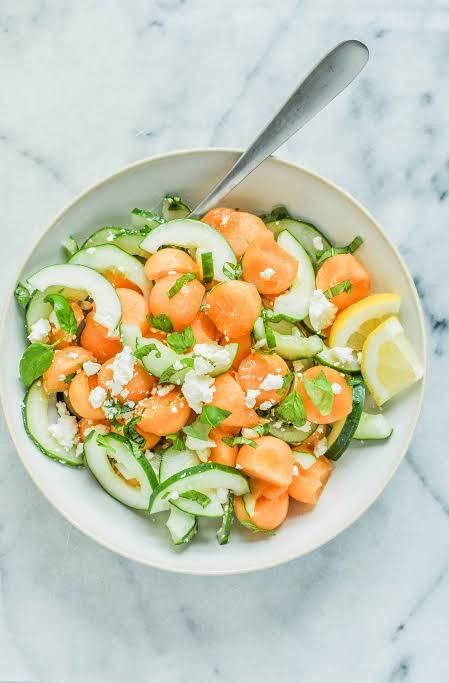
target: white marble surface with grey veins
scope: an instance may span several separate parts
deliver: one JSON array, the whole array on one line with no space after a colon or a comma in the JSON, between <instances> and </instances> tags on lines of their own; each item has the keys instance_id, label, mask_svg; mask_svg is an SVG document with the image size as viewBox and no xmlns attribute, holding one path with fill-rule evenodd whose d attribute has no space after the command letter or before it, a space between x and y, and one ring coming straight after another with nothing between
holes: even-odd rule
<instances>
[{"instance_id":1,"label":"white marble surface with grey veins","mask_svg":"<svg viewBox=\"0 0 449 683\"><path fill-rule=\"evenodd\" d=\"M342 0L227 0L115 0L1 0L0 7L0 178L2 285L4 292L32 242L55 213L83 188L131 161L175 148L245 145L308 69L331 46L348 37L364 40L371 50L371 62L355 84L278 153L284 158L310 167L347 189L378 218L401 250L420 292L429 334L430 370L422 419L406 459L382 496L352 528L318 551L280 568L250 575L213 579L165 574L119 558L73 529L48 503L26 475L4 426L1 433L0 524L0 680L84 683L215 681L338 683L442 683L449 680L448 622L449 604L449 461L447 455L448 376L449 118L449 4L447 0Z\"/></svg>"}]
</instances>

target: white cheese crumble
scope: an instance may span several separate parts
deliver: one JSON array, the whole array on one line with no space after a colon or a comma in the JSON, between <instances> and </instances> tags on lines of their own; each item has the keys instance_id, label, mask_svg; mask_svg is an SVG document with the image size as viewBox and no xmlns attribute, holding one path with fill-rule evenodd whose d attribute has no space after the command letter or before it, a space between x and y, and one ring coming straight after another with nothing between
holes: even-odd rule
<instances>
[{"instance_id":1,"label":"white cheese crumble","mask_svg":"<svg viewBox=\"0 0 449 683\"><path fill-rule=\"evenodd\" d=\"M101 367L101 365L102 364L91 361L86 361L82 366L84 371L87 376L92 376L98 373Z\"/></svg>"},{"instance_id":2,"label":"white cheese crumble","mask_svg":"<svg viewBox=\"0 0 449 683\"><path fill-rule=\"evenodd\" d=\"M228 222L231 214L226 214L222 216L221 221L221 226L225 226Z\"/></svg>"},{"instance_id":3,"label":"white cheese crumble","mask_svg":"<svg viewBox=\"0 0 449 683\"><path fill-rule=\"evenodd\" d=\"M210 449L208 448L202 448L204 449L199 449L195 452L200 461L204 463L208 461L210 456Z\"/></svg>"},{"instance_id":4,"label":"white cheese crumble","mask_svg":"<svg viewBox=\"0 0 449 683\"><path fill-rule=\"evenodd\" d=\"M28 336L29 341L32 342L47 341L48 336L51 330L51 327L49 321L43 318L41 318L31 325L31 330Z\"/></svg>"},{"instance_id":5,"label":"white cheese crumble","mask_svg":"<svg viewBox=\"0 0 449 683\"><path fill-rule=\"evenodd\" d=\"M357 356L355 351L349 347L340 347L332 347L331 352L336 360L336 365L341 364L352 363L356 360Z\"/></svg>"},{"instance_id":6,"label":"white cheese crumble","mask_svg":"<svg viewBox=\"0 0 449 683\"><path fill-rule=\"evenodd\" d=\"M74 360L78 358L79 357L79 353L77 352L69 352L67 355L67 357Z\"/></svg>"},{"instance_id":7,"label":"white cheese crumble","mask_svg":"<svg viewBox=\"0 0 449 683\"><path fill-rule=\"evenodd\" d=\"M311 425L309 421L307 421L301 426L297 428L301 431L308 432L310 429Z\"/></svg>"},{"instance_id":8,"label":"white cheese crumble","mask_svg":"<svg viewBox=\"0 0 449 683\"><path fill-rule=\"evenodd\" d=\"M328 446L327 445L327 440L325 437L316 443L314 450L314 454L317 458L323 455L324 455L327 450Z\"/></svg>"},{"instance_id":9,"label":"white cheese crumble","mask_svg":"<svg viewBox=\"0 0 449 683\"><path fill-rule=\"evenodd\" d=\"M283 378L281 375L277 374L268 373L258 387L262 390L267 391L280 389L283 385Z\"/></svg>"},{"instance_id":10,"label":"white cheese crumble","mask_svg":"<svg viewBox=\"0 0 449 683\"><path fill-rule=\"evenodd\" d=\"M196 356L201 356L205 359L211 362L214 366L231 364L231 357L228 349L217 344L212 343L203 343L194 345L193 351Z\"/></svg>"},{"instance_id":11,"label":"white cheese crumble","mask_svg":"<svg viewBox=\"0 0 449 683\"><path fill-rule=\"evenodd\" d=\"M260 404L259 408L264 411L269 410L272 406L273 405L271 401L264 401L264 402Z\"/></svg>"},{"instance_id":12,"label":"white cheese crumble","mask_svg":"<svg viewBox=\"0 0 449 683\"><path fill-rule=\"evenodd\" d=\"M65 402L61 401L56 403L56 406L59 416L56 423L48 425L48 430L51 435L65 450L69 450L79 442L78 425L75 417L68 412Z\"/></svg>"},{"instance_id":13,"label":"white cheese crumble","mask_svg":"<svg viewBox=\"0 0 449 683\"><path fill-rule=\"evenodd\" d=\"M162 397L166 396L168 394L175 388L175 384L167 384L165 385L157 385L154 392L157 396Z\"/></svg>"},{"instance_id":14,"label":"white cheese crumble","mask_svg":"<svg viewBox=\"0 0 449 683\"><path fill-rule=\"evenodd\" d=\"M315 236L312 241L313 243L313 245L316 251L322 251L324 248L323 242L321 237L319 236Z\"/></svg>"},{"instance_id":15,"label":"white cheese crumble","mask_svg":"<svg viewBox=\"0 0 449 683\"><path fill-rule=\"evenodd\" d=\"M120 394L123 390L125 385L130 382L134 375L134 365L136 360L129 346L125 346L122 352L119 352L114 358L110 366L113 374L111 386L109 387L113 396Z\"/></svg>"},{"instance_id":16,"label":"white cheese crumble","mask_svg":"<svg viewBox=\"0 0 449 683\"><path fill-rule=\"evenodd\" d=\"M275 274L275 270L273 268L269 267L259 273L259 275L262 279L266 280L270 280L273 276Z\"/></svg>"},{"instance_id":17,"label":"white cheese crumble","mask_svg":"<svg viewBox=\"0 0 449 683\"><path fill-rule=\"evenodd\" d=\"M194 359L194 371L199 375L206 375L213 371L214 367L212 363L204 357L200 356L196 356Z\"/></svg>"},{"instance_id":18,"label":"white cheese crumble","mask_svg":"<svg viewBox=\"0 0 449 683\"><path fill-rule=\"evenodd\" d=\"M263 347L267 345L267 343L266 338L262 338L253 345L254 350L255 349L258 349Z\"/></svg>"},{"instance_id":19,"label":"white cheese crumble","mask_svg":"<svg viewBox=\"0 0 449 683\"><path fill-rule=\"evenodd\" d=\"M257 438L258 438L259 434L254 430L250 428L247 428L243 427L241 433L244 438L252 439Z\"/></svg>"},{"instance_id":20,"label":"white cheese crumble","mask_svg":"<svg viewBox=\"0 0 449 683\"><path fill-rule=\"evenodd\" d=\"M91 247L86 250L86 253L90 255L95 253L96 252L96 248L95 247Z\"/></svg>"},{"instance_id":21,"label":"white cheese crumble","mask_svg":"<svg viewBox=\"0 0 449 683\"><path fill-rule=\"evenodd\" d=\"M183 369L183 365L181 361L177 360L173 363L173 366L174 370L178 371L182 369Z\"/></svg>"},{"instance_id":22,"label":"white cheese crumble","mask_svg":"<svg viewBox=\"0 0 449 683\"><path fill-rule=\"evenodd\" d=\"M190 370L186 375L182 388L182 392L186 399L189 406L198 414L201 412L203 403L210 403L213 398L213 394L215 390L214 383L214 379L206 375L200 376L196 374L194 370Z\"/></svg>"},{"instance_id":23,"label":"white cheese crumble","mask_svg":"<svg viewBox=\"0 0 449 683\"><path fill-rule=\"evenodd\" d=\"M220 503L226 503L228 498L228 489L221 487L220 487L216 489L216 494L218 499Z\"/></svg>"},{"instance_id":24,"label":"white cheese crumble","mask_svg":"<svg viewBox=\"0 0 449 683\"><path fill-rule=\"evenodd\" d=\"M176 270L171 270L166 272L168 273L166 274L171 275L175 275L177 274Z\"/></svg>"},{"instance_id":25,"label":"white cheese crumble","mask_svg":"<svg viewBox=\"0 0 449 683\"><path fill-rule=\"evenodd\" d=\"M331 384L332 393L335 395L337 395L341 393L342 392L342 388L340 384L336 382L335 382Z\"/></svg>"},{"instance_id":26,"label":"white cheese crumble","mask_svg":"<svg viewBox=\"0 0 449 683\"><path fill-rule=\"evenodd\" d=\"M313 292L309 306L309 317L311 325L315 331L320 332L332 324L336 316L338 309L332 302L327 299L322 290L318 289Z\"/></svg>"},{"instance_id":27,"label":"white cheese crumble","mask_svg":"<svg viewBox=\"0 0 449 683\"><path fill-rule=\"evenodd\" d=\"M244 401L247 408L252 409L256 405L256 401L257 397L261 394L260 390L256 389L248 389L246 393Z\"/></svg>"},{"instance_id":28,"label":"white cheese crumble","mask_svg":"<svg viewBox=\"0 0 449 683\"><path fill-rule=\"evenodd\" d=\"M187 434L185 443L187 448L191 450L198 451L205 450L203 449L216 447L216 442L210 439L206 440L202 440L188 435Z\"/></svg>"},{"instance_id":29,"label":"white cheese crumble","mask_svg":"<svg viewBox=\"0 0 449 683\"><path fill-rule=\"evenodd\" d=\"M240 464L238 462L235 466L235 469L240 470L244 469L242 468L244 467Z\"/></svg>"},{"instance_id":30,"label":"white cheese crumble","mask_svg":"<svg viewBox=\"0 0 449 683\"><path fill-rule=\"evenodd\" d=\"M109 429L107 425L99 424L97 425L88 427L84 432L84 438L86 439L89 434L94 430L98 433L104 435L109 433Z\"/></svg>"},{"instance_id":31,"label":"white cheese crumble","mask_svg":"<svg viewBox=\"0 0 449 683\"><path fill-rule=\"evenodd\" d=\"M92 407L96 409L100 407L105 400L107 396L107 394L103 387L98 386L91 390L88 398L89 402L92 406Z\"/></svg>"}]
</instances>

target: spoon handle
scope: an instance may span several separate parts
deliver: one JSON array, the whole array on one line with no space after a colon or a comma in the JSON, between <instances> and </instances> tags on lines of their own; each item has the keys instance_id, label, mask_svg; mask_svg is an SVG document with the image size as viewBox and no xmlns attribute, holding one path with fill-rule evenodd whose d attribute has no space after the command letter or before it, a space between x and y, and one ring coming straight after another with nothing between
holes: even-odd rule
<instances>
[{"instance_id":1,"label":"spoon handle","mask_svg":"<svg viewBox=\"0 0 449 683\"><path fill-rule=\"evenodd\" d=\"M339 44L322 59L296 89L274 117L237 161L227 174L222 178L203 201L191 212L195 215L202 215L215 205L282 144L300 129L349 85L365 66L369 57L368 47L357 40L349 40Z\"/></svg>"}]
</instances>

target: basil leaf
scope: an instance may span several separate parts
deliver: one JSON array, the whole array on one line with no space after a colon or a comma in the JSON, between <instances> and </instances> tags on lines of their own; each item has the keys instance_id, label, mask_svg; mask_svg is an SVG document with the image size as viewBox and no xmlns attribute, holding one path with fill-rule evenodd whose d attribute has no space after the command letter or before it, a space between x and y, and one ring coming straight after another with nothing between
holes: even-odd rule
<instances>
[{"instance_id":1,"label":"basil leaf","mask_svg":"<svg viewBox=\"0 0 449 683\"><path fill-rule=\"evenodd\" d=\"M293 317L285 314L279 313L274 313L271 309L263 308L263 314L267 320L273 323L281 322L282 321L286 321L291 323L295 323L299 322L299 319Z\"/></svg>"},{"instance_id":2,"label":"basil leaf","mask_svg":"<svg viewBox=\"0 0 449 683\"><path fill-rule=\"evenodd\" d=\"M175 332L168 335L166 340L169 345L172 349L178 353L183 353L193 346L195 343L195 339L191 328L190 326L179 332Z\"/></svg>"},{"instance_id":3,"label":"basil leaf","mask_svg":"<svg viewBox=\"0 0 449 683\"><path fill-rule=\"evenodd\" d=\"M166 314L160 314L155 316L151 315L147 315L147 319L150 326L156 329L169 333L173 331L173 326L170 320Z\"/></svg>"},{"instance_id":4,"label":"basil leaf","mask_svg":"<svg viewBox=\"0 0 449 683\"><path fill-rule=\"evenodd\" d=\"M75 316L71 307L66 298L60 294L54 293L46 296L44 300L46 302L51 303L59 325L61 329L65 331L69 335L76 335L77 327Z\"/></svg>"},{"instance_id":5,"label":"basil leaf","mask_svg":"<svg viewBox=\"0 0 449 683\"><path fill-rule=\"evenodd\" d=\"M199 418L190 425L184 427L182 431L188 436L204 441L208 441L209 437L209 433L212 428L211 426L201 422Z\"/></svg>"},{"instance_id":6,"label":"basil leaf","mask_svg":"<svg viewBox=\"0 0 449 683\"><path fill-rule=\"evenodd\" d=\"M274 410L276 417L292 424L295 426L299 427L305 424L306 420L306 413L302 399L299 393L294 388L280 403L275 406Z\"/></svg>"},{"instance_id":7,"label":"basil leaf","mask_svg":"<svg viewBox=\"0 0 449 683\"><path fill-rule=\"evenodd\" d=\"M170 434L166 435L166 438L172 441L172 446L175 450L180 451L184 450L185 448L185 443L183 439L180 435L181 434Z\"/></svg>"},{"instance_id":8,"label":"basil leaf","mask_svg":"<svg viewBox=\"0 0 449 683\"><path fill-rule=\"evenodd\" d=\"M110 445L109 441L110 440L106 438L106 436L102 434L98 434L96 438L96 441L99 446L104 448L114 453L115 453L115 449Z\"/></svg>"},{"instance_id":9,"label":"basil leaf","mask_svg":"<svg viewBox=\"0 0 449 683\"><path fill-rule=\"evenodd\" d=\"M197 278L195 273L186 273L176 280L173 286L169 289L166 296L170 299L172 298L182 289L183 285Z\"/></svg>"},{"instance_id":10,"label":"basil leaf","mask_svg":"<svg viewBox=\"0 0 449 683\"><path fill-rule=\"evenodd\" d=\"M282 220L286 218L290 218L288 211L285 206L275 207L270 213L260 216L264 223L269 223Z\"/></svg>"},{"instance_id":11,"label":"basil leaf","mask_svg":"<svg viewBox=\"0 0 449 683\"><path fill-rule=\"evenodd\" d=\"M179 494L179 497L197 502L201 507L205 508L210 504L211 500L207 495L201 492L194 490L190 490L183 493Z\"/></svg>"},{"instance_id":12,"label":"basil leaf","mask_svg":"<svg viewBox=\"0 0 449 683\"><path fill-rule=\"evenodd\" d=\"M241 524L247 528L255 533L264 533L268 535L275 535L275 532L272 530L263 529L258 527L253 523L249 521L241 520L239 520Z\"/></svg>"},{"instance_id":13,"label":"basil leaf","mask_svg":"<svg viewBox=\"0 0 449 683\"><path fill-rule=\"evenodd\" d=\"M265 337L267 342L267 346L271 349L276 347L276 340L275 335L271 328L269 324L270 317L267 313L267 309L262 309L262 318L264 326Z\"/></svg>"},{"instance_id":14,"label":"basil leaf","mask_svg":"<svg viewBox=\"0 0 449 683\"><path fill-rule=\"evenodd\" d=\"M256 432L257 434L261 436L266 435L269 433L269 422L265 422L267 423L260 424L253 427L251 427L251 430Z\"/></svg>"},{"instance_id":15,"label":"basil leaf","mask_svg":"<svg viewBox=\"0 0 449 683\"><path fill-rule=\"evenodd\" d=\"M19 282L16 287L14 294L17 302L21 308L25 311L31 298L31 294L26 286Z\"/></svg>"},{"instance_id":16,"label":"basil leaf","mask_svg":"<svg viewBox=\"0 0 449 683\"><path fill-rule=\"evenodd\" d=\"M66 376L64 381L65 383L69 383L73 380L76 375L76 373L74 372Z\"/></svg>"},{"instance_id":17,"label":"basil leaf","mask_svg":"<svg viewBox=\"0 0 449 683\"><path fill-rule=\"evenodd\" d=\"M283 393L290 385L293 375L290 371L283 378L283 383L281 388L276 391L279 393Z\"/></svg>"},{"instance_id":18,"label":"basil leaf","mask_svg":"<svg viewBox=\"0 0 449 683\"><path fill-rule=\"evenodd\" d=\"M227 277L232 280L238 280L242 278L243 270L241 263L233 264L229 262L225 262L222 268L223 274Z\"/></svg>"},{"instance_id":19,"label":"basil leaf","mask_svg":"<svg viewBox=\"0 0 449 683\"><path fill-rule=\"evenodd\" d=\"M132 410L130 406L125 403L121 403L116 399L111 396L102 404L102 408L105 414L107 419L111 421L115 420L117 416L122 416L128 413Z\"/></svg>"},{"instance_id":20,"label":"basil leaf","mask_svg":"<svg viewBox=\"0 0 449 683\"><path fill-rule=\"evenodd\" d=\"M222 437L222 441L231 447L237 445L247 445L253 448L257 448L257 442L242 436L237 436L233 437Z\"/></svg>"},{"instance_id":21,"label":"basil leaf","mask_svg":"<svg viewBox=\"0 0 449 683\"><path fill-rule=\"evenodd\" d=\"M364 241L361 236L356 236L348 246L344 247L332 247L329 249L321 251L316 254L317 262L317 266L321 266L324 261L333 256L339 254L343 254L352 253L358 249Z\"/></svg>"},{"instance_id":22,"label":"basil leaf","mask_svg":"<svg viewBox=\"0 0 449 683\"><path fill-rule=\"evenodd\" d=\"M209 425L214 428L218 426L224 419L231 415L231 411L226 410L212 405L204 405L201 413L199 418L201 422Z\"/></svg>"},{"instance_id":23,"label":"basil leaf","mask_svg":"<svg viewBox=\"0 0 449 683\"><path fill-rule=\"evenodd\" d=\"M335 296L345 292L351 292L352 288L352 284L350 280L344 280L329 288L323 292L326 297L330 300Z\"/></svg>"},{"instance_id":24,"label":"basil leaf","mask_svg":"<svg viewBox=\"0 0 449 683\"><path fill-rule=\"evenodd\" d=\"M27 388L31 386L35 380L41 376L50 366L54 356L54 351L52 346L39 342L35 342L28 346L21 358L19 365L20 378Z\"/></svg>"},{"instance_id":25,"label":"basil leaf","mask_svg":"<svg viewBox=\"0 0 449 683\"><path fill-rule=\"evenodd\" d=\"M194 364L194 359L189 357L190 358L183 358L178 361L182 366L182 368L175 369L173 364L163 371L159 378L160 383L168 382L172 376L186 368L193 368Z\"/></svg>"},{"instance_id":26,"label":"basil leaf","mask_svg":"<svg viewBox=\"0 0 449 683\"><path fill-rule=\"evenodd\" d=\"M147 355L154 350L157 358L161 358L161 353L158 348L154 343L150 343L139 347L132 353L136 358L140 359Z\"/></svg>"},{"instance_id":27,"label":"basil leaf","mask_svg":"<svg viewBox=\"0 0 449 683\"><path fill-rule=\"evenodd\" d=\"M142 435L137 432L136 428L136 424L141 421L141 416L136 416L127 422L124 428L123 434L129 441L136 444L140 449L145 443L145 439Z\"/></svg>"},{"instance_id":28,"label":"basil leaf","mask_svg":"<svg viewBox=\"0 0 449 683\"><path fill-rule=\"evenodd\" d=\"M320 413L323 416L329 415L332 409L334 397L331 386L322 370L317 377L312 379L303 376L302 380L305 391Z\"/></svg>"}]
</instances>

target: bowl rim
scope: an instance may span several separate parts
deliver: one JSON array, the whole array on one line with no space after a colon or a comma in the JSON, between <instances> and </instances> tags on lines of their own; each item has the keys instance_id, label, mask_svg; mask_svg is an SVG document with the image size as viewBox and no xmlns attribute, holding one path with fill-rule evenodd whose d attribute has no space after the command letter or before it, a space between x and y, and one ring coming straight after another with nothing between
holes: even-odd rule
<instances>
[{"instance_id":1,"label":"bowl rim","mask_svg":"<svg viewBox=\"0 0 449 683\"><path fill-rule=\"evenodd\" d=\"M384 491L404 458L407 452L415 432L422 408L427 372L427 337L422 308L414 281L398 249L372 214L357 200L335 183L321 175L298 164L284 160L272 154L269 159L294 170L298 170L338 193L367 217L374 224L380 235L394 253L408 283L418 315L418 322L423 348L423 376L421 382L417 406L410 431L402 446L399 458L391 465L381 489L367 500L354 515L337 529L331 532L324 538L311 543L300 551L289 551L260 563L257 567L251 566L223 570L175 567L160 561L152 561L124 550L108 540L86 529L61 508L50 498L45 489L37 480L23 458L16 441L15 427L10 420L6 409L7 399L7 389L0 380L0 402L3 414L13 445L26 471L38 489L57 511L78 530L102 546L118 555L155 569L174 573L204 576L219 576L234 575L270 569L299 558L325 545L351 526L364 514ZM28 249L27 254L13 274L6 291L6 297L0 314L0 344L2 344L6 330L6 321L14 301L14 291L19 275L34 251L45 237L73 206L103 185L133 170L159 160L198 154L203 155L218 153L227 154L242 154L244 149L225 147L198 147L177 149L164 153L149 156L131 163L93 183L79 193L50 221Z\"/></svg>"}]
</instances>

